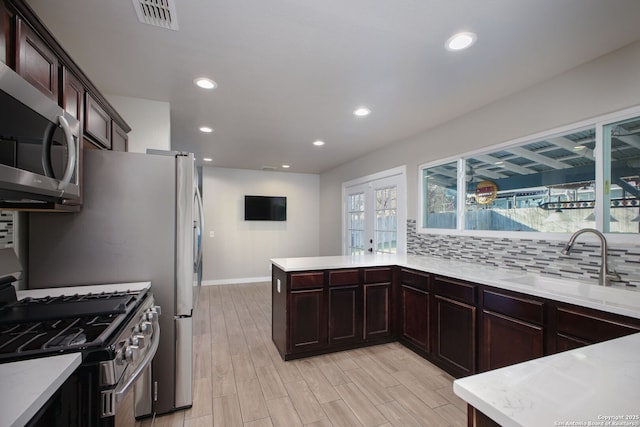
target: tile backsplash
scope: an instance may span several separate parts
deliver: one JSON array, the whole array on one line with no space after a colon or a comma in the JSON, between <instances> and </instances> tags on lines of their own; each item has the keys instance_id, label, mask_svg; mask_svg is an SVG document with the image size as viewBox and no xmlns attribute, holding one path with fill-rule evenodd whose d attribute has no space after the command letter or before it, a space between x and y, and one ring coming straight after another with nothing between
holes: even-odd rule
<instances>
[{"instance_id":1,"label":"tile backsplash","mask_svg":"<svg viewBox=\"0 0 640 427\"><path fill-rule=\"evenodd\" d=\"M0 211L0 248L8 248L14 246L13 225L14 218L13 217L13 213L9 211Z\"/></svg>"},{"instance_id":2,"label":"tile backsplash","mask_svg":"<svg viewBox=\"0 0 640 427\"><path fill-rule=\"evenodd\" d=\"M597 280L600 266L600 243L576 241L570 255L566 256L560 253L566 242L544 240L442 235L416 233L416 220L407 220L407 254L428 255L493 266L574 279L590 279ZM608 246L609 265L618 272L623 280L640 284L640 244L616 247Z\"/></svg>"}]
</instances>

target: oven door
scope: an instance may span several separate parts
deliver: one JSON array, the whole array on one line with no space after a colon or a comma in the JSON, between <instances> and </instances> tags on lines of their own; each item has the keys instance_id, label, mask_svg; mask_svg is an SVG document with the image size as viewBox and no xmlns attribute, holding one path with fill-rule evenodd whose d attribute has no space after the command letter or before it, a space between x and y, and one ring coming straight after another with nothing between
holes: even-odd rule
<instances>
[{"instance_id":1,"label":"oven door","mask_svg":"<svg viewBox=\"0 0 640 427\"><path fill-rule=\"evenodd\" d=\"M77 200L80 196L80 183L78 170L79 154L79 122L54 102L41 93L4 64L0 63L0 150L0 200L10 202L57 202L63 200Z\"/></svg>"}]
</instances>

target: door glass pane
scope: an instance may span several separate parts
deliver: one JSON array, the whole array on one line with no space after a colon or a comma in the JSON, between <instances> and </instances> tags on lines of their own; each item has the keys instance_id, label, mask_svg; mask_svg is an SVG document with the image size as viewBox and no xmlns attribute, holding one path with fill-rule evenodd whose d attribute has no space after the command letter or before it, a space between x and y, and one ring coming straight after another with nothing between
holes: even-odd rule
<instances>
[{"instance_id":1,"label":"door glass pane","mask_svg":"<svg viewBox=\"0 0 640 427\"><path fill-rule=\"evenodd\" d=\"M347 207L348 213L348 220L347 229L349 241L348 254L352 255L359 254L363 254L365 251L365 193L349 194L348 197Z\"/></svg>"},{"instance_id":2,"label":"door glass pane","mask_svg":"<svg viewBox=\"0 0 640 427\"><path fill-rule=\"evenodd\" d=\"M375 212L376 223L375 224L375 253L396 253L397 249L397 188L393 186L391 187L377 189L375 196L376 203Z\"/></svg>"},{"instance_id":3,"label":"door glass pane","mask_svg":"<svg viewBox=\"0 0 640 427\"><path fill-rule=\"evenodd\" d=\"M569 133L543 139L471 157L465 160L466 199L465 206L465 229L476 230L531 231L552 232L572 232L582 228L595 226L593 211L595 204L595 128L588 128Z\"/></svg>"},{"instance_id":4,"label":"door glass pane","mask_svg":"<svg viewBox=\"0 0 640 427\"><path fill-rule=\"evenodd\" d=\"M640 116L635 118L611 124L605 126L603 135L605 164L604 207L604 231L615 233L640 233Z\"/></svg>"},{"instance_id":5,"label":"door glass pane","mask_svg":"<svg viewBox=\"0 0 640 427\"><path fill-rule=\"evenodd\" d=\"M423 169L422 171L423 187L423 200L424 202L422 224L423 228L455 229L457 221L456 217L457 195L457 162L445 164Z\"/></svg>"}]
</instances>

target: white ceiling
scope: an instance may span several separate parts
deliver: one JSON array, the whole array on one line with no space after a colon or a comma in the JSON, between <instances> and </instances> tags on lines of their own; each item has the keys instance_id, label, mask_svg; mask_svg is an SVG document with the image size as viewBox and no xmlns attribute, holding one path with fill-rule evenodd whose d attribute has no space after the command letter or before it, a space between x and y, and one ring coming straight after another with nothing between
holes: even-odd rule
<instances>
[{"instance_id":1,"label":"white ceiling","mask_svg":"<svg viewBox=\"0 0 640 427\"><path fill-rule=\"evenodd\" d=\"M131 0L31 0L27 1L102 93L170 102L172 148L194 152L198 158L212 157L214 166L253 169L290 164L293 172L320 173L383 146L401 140L640 39L640 0L176 0L178 32L139 23ZM446 39L460 30L477 32L478 42L468 51L452 52L443 49ZM206 92L193 85L193 78L206 75L220 84L216 90ZM368 105L374 112L364 119L350 114L359 105ZM216 129L212 134L202 134L197 129L204 124ZM321 149L311 145L317 138L327 142Z\"/></svg>"}]
</instances>

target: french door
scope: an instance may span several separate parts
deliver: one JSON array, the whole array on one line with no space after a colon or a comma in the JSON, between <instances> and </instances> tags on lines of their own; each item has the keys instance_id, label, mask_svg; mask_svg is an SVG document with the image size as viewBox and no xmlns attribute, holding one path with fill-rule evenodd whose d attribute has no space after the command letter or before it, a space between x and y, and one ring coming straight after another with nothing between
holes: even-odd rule
<instances>
[{"instance_id":1,"label":"french door","mask_svg":"<svg viewBox=\"0 0 640 427\"><path fill-rule=\"evenodd\" d=\"M354 255L372 253L404 253L406 249L406 179L404 168L398 168L373 175L343 184L344 208L343 254Z\"/></svg>"}]
</instances>

